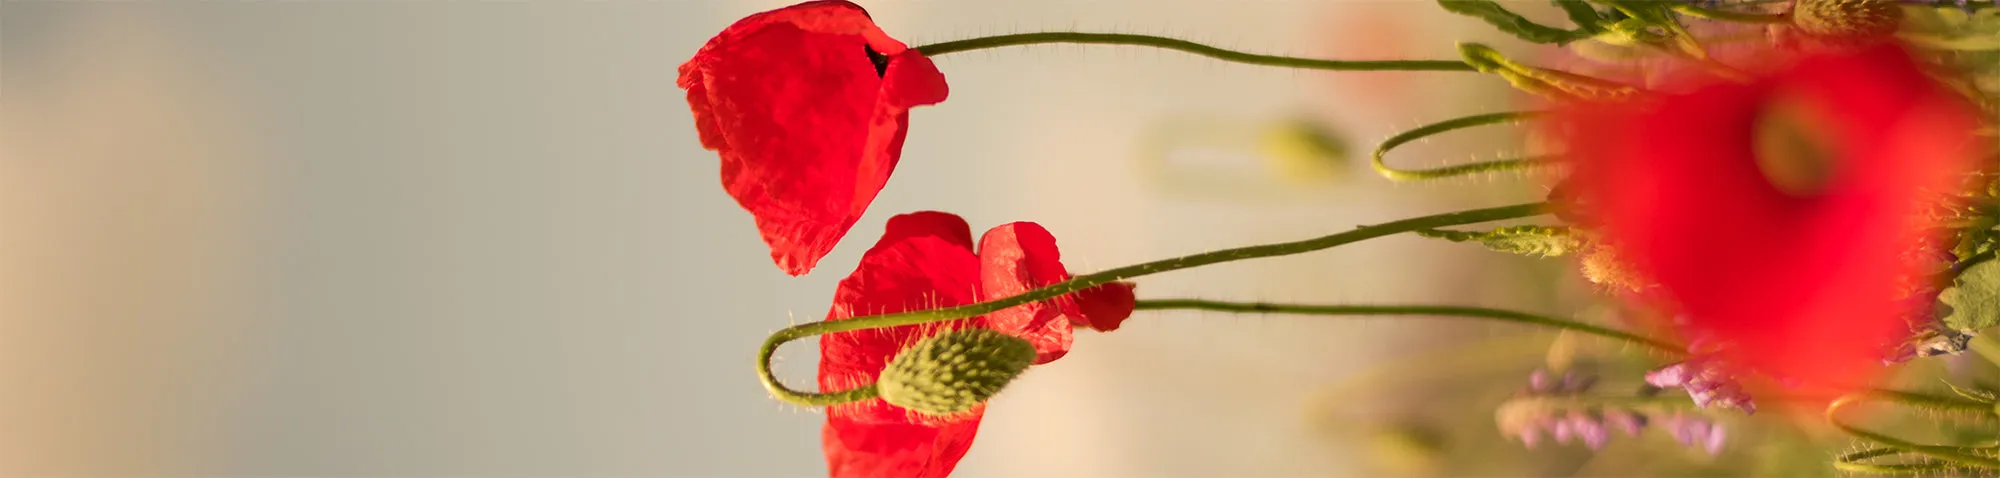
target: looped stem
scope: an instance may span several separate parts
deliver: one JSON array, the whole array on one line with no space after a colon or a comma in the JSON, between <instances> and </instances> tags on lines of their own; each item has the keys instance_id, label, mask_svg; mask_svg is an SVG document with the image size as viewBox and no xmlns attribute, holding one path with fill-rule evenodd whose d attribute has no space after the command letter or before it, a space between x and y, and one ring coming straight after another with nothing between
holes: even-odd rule
<instances>
[{"instance_id":1,"label":"looped stem","mask_svg":"<svg viewBox=\"0 0 2000 478\"><path fill-rule=\"evenodd\" d=\"M885 314L803 324L782 329L769 336L759 349L757 369L761 382L774 397L789 403L806 406L827 406L864 400L875 397L872 385L845 391L825 393L804 392L788 388L775 377L770 366L771 358L783 343L807 337L838 332L940 322L984 315L1017 306L1051 299L1099 285L1146 275L1240 260L1289 255L1315 251L1374 238L1418 230L1536 216L1547 212L1547 204L1538 202L1409 218L1306 240L1227 249L1132 265L1079 276L1014 296L954 307Z\"/></svg>"},{"instance_id":2,"label":"looped stem","mask_svg":"<svg viewBox=\"0 0 2000 478\"><path fill-rule=\"evenodd\" d=\"M1834 467L1839 470L1852 472L1891 475L1914 475L1947 470L1954 467L1946 462L1928 458L1912 462L1889 464L1879 464L1865 462L1874 458L1904 454L1902 450L1891 448L1875 448L1836 456Z\"/></svg>"},{"instance_id":3,"label":"looped stem","mask_svg":"<svg viewBox=\"0 0 2000 478\"><path fill-rule=\"evenodd\" d=\"M1383 158L1390 150L1415 140L1456 130L1485 125L1514 122L1538 117L1547 113L1522 111L1484 114L1456 118L1416 128L1391 137L1381 143L1371 156L1372 167L1381 175L1391 180L1408 181L1435 179L1474 174L1528 169L1544 165L1550 161L1551 156L1537 156L1504 159L1428 169L1397 169L1386 164Z\"/></svg>"},{"instance_id":4,"label":"looped stem","mask_svg":"<svg viewBox=\"0 0 2000 478\"><path fill-rule=\"evenodd\" d=\"M1471 66L1459 61L1445 60L1332 60L1257 54L1224 49L1181 39L1134 34L1076 32L1038 32L982 37L917 46L911 48L927 56L936 56L952 53L1000 47L1040 44L1099 44L1145 46L1180 51L1237 63L1307 69L1349 71L1475 71Z\"/></svg>"},{"instance_id":5,"label":"looped stem","mask_svg":"<svg viewBox=\"0 0 2000 478\"><path fill-rule=\"evenodd\" d=\"M1835 466L1843 470L1868 472L1905 474L1953 468L1968 467L2000 469L2000 459L1980 454L1996 452L1995 448L1934 445L1924 445L1848 425L1838 419L1837 413L1843 406L1868 399L1876 399L1925 409L1983 413L1993 413L1990 406L1967 400L1890 390L1873 390L1839 397L1827 405L1824 416L1829 424L1842 432L1884 447L1836 457ZM1904 453L1924 456L1931 460L1900 464L1868 464L1860 461Z\"/></svg>"}]
</instances>

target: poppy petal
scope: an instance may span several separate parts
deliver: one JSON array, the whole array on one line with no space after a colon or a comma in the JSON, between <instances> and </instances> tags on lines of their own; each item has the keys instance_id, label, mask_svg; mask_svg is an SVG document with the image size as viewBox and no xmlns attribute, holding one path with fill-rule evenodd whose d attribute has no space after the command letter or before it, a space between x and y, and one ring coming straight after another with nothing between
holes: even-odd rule
<instances>
[{"instance_id":1,"label":"poppy petal","mask_svg":"<svg viewBox=\"0 0 2000 478\"><path fill-rule=\"evenodd\" d=\"M1101 332L1115 331L1133 313L1136 301L1135 292L1135 284L1128 282L1112 282L1073 293L1078 310L1070 316L1075 325L1088 327Z\"/></svg>"},{"instance_id":2,"label":"poppy petal","mask_svg":"<svg viewBox=\"0 0 2000 478\"><path fill-rule=\"evenodd\" d=\"M863 316L963 305L978 301L979 261L970 248L970 229L960 217L946 213L923 212L896 216L889 220L884 238L864 254L855 271L839 283L827 321ZM910 343L948 328L979 326L984 320L973 318L942 323L833 333L820 336L821 355L818 380L821 390L845 390L875 382L889 360ZM878 399L829 408L828 416L875 423L910 423L909 412Z\"/></svg>"},{"instance_id":3,"label":"poppy petal","mask_svg":"<svg viewBox=\"0 0 2000 478\"><path fill-rule=\"evenodd\" d=\"M858 219L894 170L907 128L907 108L943 101L947 93L943 78L930 61L883 33L859 6L843 1L815 1L750 16L725 29L680 67L677 84L688 91L688 100L704 147L717 151L721 159L721 178L725 190L753 215L775 263L791 275L808 273ZM886 66L878 71L877 56L886 58Z\"/></svg>"},{"instance_id":4,"label":"poppy petal","mask_svg":"<svg viewBox=\"0 0 2000 478\"><path fill-rule=\"evenodd\" d=\"M904 423L869 423L830 417L823 429L823 446L831 478L945 478L968 451L975 437L980 420L976 417L962 421L934 426Z\"/></svg>"},{"instance_id":5,"label":"poppy petal","mask_svg":"<svg viewBox=\"0 0 2000 478\"><path fill-rule=\"evenodd\" d=\"M1922 209L1977 157L1964 138L1977 121L1947 92L1928 80L1900 48L1885 47L1852 54L1808 57L1755 83L1704 85L1652 105L1576 105L1564 113L1579 192L1598 214L1607 237L1638 272L1658 283L1693 326L1728 344L1729 361L1807 384L1852 384L1874 369L1881 348L1906 331L1896 292L1903 277L1925 273L1900 257L1927 238ZM1829 151L1833 171L1820 190L1804 194L1783 189L1759 166L1758 130L1777 105L1794 105Z\"/></svg>"},{"instance_id":6,"label":"poppy petal","mask_svg":"<svg viewBox=\"0 0 2000 478\"><path fill-rule=\"evenodd\" d=\"M1031 290L1066 280L1070 277L1061 262L1055 239L1046 229L1032 222L1016 222L992 228L981 239L979 253L982 290L988 300L1015 296ZM996 312L986 315L989 327L1024 338L1034 344L1038 353L1035 364L1048 363L1066 354L1073 342L1070 320L1063 320L1065 307L1060 307L1052 301L1039 301ZM1066 297L1057 300L1074 300Z\"/></svg>"}]
</instances>

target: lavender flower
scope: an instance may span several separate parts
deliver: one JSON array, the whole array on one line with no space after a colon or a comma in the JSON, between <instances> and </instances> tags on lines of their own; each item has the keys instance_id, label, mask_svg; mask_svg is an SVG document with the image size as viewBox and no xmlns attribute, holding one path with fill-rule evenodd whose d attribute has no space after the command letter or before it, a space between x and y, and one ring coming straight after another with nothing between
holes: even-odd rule
<instances>
[{"instance_id":1,"label":"lavender flower","mask_svg":"<svg viewBox=\"0 0 2000 478\"><path fill-rule=\"evenodd\" d=\"M1684 361L1668 365L1647 373L1644 378L1649 385L1662 388L1684 388L1698 407L1707 408L1711 405L1742 410L1747 414L1753 414L1756 407L1750 396L1744 392L1733 376L1728 373L1717 358L1707 355L1696 355Z\"/></svg>"},{"instance_id":2,"label":"lavender flower","mask_svg":"<svg viewBox=\"0 0 2000 478\"><path fill-rule=\"evenodd\" d=\"M1636 436L1651 423L1658 423L1684 445L1703 448L1712 454L1719 453L1727 436L1720 425L1696 415L1677 412L1657 418L1644 411L1594 404L1586 399L1579 400L1596 382L1595 376L1566 372L1559 380L1544 370L1537 370L1530 376L1528 386L1514 399L1502 405L1495 413L1502 433L1518 438L1526 448L1535 448L1548 436L1561 445L1577 441L1592 450L1602 449L1610 440L1614 428L1629 436Z\"/></svg>"},{"instance_id":3,"label":"lavender flower","mask_svg":"<svg viewBox=\"0 0 2000 478\"><path fill-rule=\"evenodd\" d=\"M1503 433L1518 437L1526 447L1533 448L1540 443L1544 434L1563 444L1579 440L1592 449L1600 449L1609 439L1609 429L1603 414L1585 410L1563 410L1536 399L1540 398L1576 396L1588 391L1596 382L1595 376L1566 371L1559 380L1545 370L1537 370L1529 376L1529 384L1519 395L1519 399L1502 406L1496 414Z\"/></svg>"},{"instance_id":4,"label":"lavender flower","mask_svg":"<svg viewBox=\"0 0 2000 478\"><path fill-rule=\"evenodd\" d=\"M1691 416L1677 412L1660 421L1661 425L1683 446L1700 446L1713 456L1721 451L1726 439L1725 429L1718 423L1696 416Z\"/></svg>"}]
</instances>

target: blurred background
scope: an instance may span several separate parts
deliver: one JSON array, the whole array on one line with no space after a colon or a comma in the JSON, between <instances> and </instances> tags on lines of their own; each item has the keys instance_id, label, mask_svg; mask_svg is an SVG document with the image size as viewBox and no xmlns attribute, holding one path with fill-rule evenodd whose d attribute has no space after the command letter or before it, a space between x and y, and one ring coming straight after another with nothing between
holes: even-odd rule
<instances>
[{"instance_id":1,"label":"blurred background","mask_svg":"<svg viewBox=\"0 0 2000 478\"><path fill-rule=\"evenodd\" d=\"M1451 117L1517 108L1503 81L1471 74L1331 73L1257 67L1134 47L1032 46L940 56L953 95L945 104L915 110L901 166L868 214L810 277L790 278L772 266L748 216L720 190L716 155L700 147L674 69L734 20L791 0L105 2L5 0L0 11L0 379L0 476L404 477L651 476L781 477L823 475L818 412L770 400L752 375L753 348L772 330L824 317L833 290L891 215L930 208L963 214L977 230L1015 220L1039 221L1058 236L1070 269L1087 271L1218 248L1304 238L1402 217L1540 199L1542 183L1508 176L1394 185L1368 171L1365 153L1394 132ZM1525 451L1494 430L1491 409L1543 361L1553 335L1514 327L1430 319L1295 318L1183 312L1140 314L1115 334L1083 334L1067 359L1029 373L994 401L975 447L955 476L1302 476L1627 474L1592 462L1579 448ZM1491 29L1422 1L1074 0L872 0L862 2L886 31L913 45L993 34L1069 29L1169 35L1254 52L1355 59L1455 59L1454 41L1498 39ZM1436 303L1578 313L1587 295L1559 261L1512 258L1473 247L1400 236L1292 258L1237 263L1143 278L1139 296L1343 303ZM1396 161L1429 166L1516 152L1520 133L1501 126L1413 145ZM817 350L798 344L780 351L779 375L809 385ZM1479 461L1439 464L1453 450L1484 450Z\"/></svg>"}]
</instances>

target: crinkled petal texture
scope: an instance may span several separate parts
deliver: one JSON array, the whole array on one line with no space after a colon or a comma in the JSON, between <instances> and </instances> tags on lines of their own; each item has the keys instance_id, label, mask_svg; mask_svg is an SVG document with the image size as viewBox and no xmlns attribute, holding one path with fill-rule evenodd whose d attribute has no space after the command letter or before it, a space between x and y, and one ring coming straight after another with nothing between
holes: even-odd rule
<instances>
[{"instance_id":1,"label":"crinkled petal texture","mask_svg":"<svg viewBox=\"0 0 2000 478\"><path fill-rule=\"evenodd\" d=\"M962 218L942 212L920 212L891 217L883 238L863 256L855 272L840 282L828 320L961 305L1013 295L1068 278L1052 235L1034 223L1014 223L994 228L983 236L979 252L975 255L969 228ZM831 407L823 434L825 452L833 477L943 477L949 472L970 447L985 405L962 414L940 417L917 414L878 399ZM874 382L888 362L902 349L916 341L951 328L985 327L1015 335L1035 344L1041 364L1067 353L1072 340L1069 308L1044 302L1011 308L995 314L939 324L841 332L822 336L819 384L822 390L845 390ZM1132 308L1129 298L1119 315L1115 299L1098 307L1103 315L1129 316Z\"/></svg>"},{"instance_id":2,"label":"crinkled petal texture","mask_svg":"<svg viewBox=\"0 0 2000 478\"><path fill-rule=\"evenodd\" d=\"M776 264L791 275L808 273L859 218L895 169L906 133L909 108L944 101L948 91L943 77L929 59L879 30L861 7L845 1L830 0L809 2L753 15L726 28L680 67L677 84L685 90L703 146L720 153L722 186L742 207L751 212Z\"/></svg>"},{"instance_id":3,"label":"crinkled petal texture","mask_svg":"<svg viewBox=\"0 0 2000 478\"><path fill-rule=\"evenodd\" d=\"M1072 327L1082 326L1102 331L1115 330L1132 312L1135 305L1134 284L1114 281L1053 299L1010 308L987 315L989 327L1031 339L1038 351L1037 364L1050 362L1066 354L1073 342ZM1060 261L1060 253L1054 238L1045 228L1030 222L1017 222L992 228L982 238L979 251L984 298L991 300L1013 296L1070 279L1071 275Z\"/></svg>"},{"instance_id":4,"label":"crinkled petal texture","mask_svg":"<svg viewBox=\"0 0 2000 478\"><path fill-rule=\"evenodd\" d=\"M1896 299L1898 278L1923 273L1898 257L1927 238L1922 208L1969 168L1980 151L1967 132L1976 127L1977 117L1957 98L1929 81L1902 49L1886 47L1852 53L1788 59L1790 66L1749 84L1714 83L1643 105L1575 104L1558 117L1559 134L1569 139L1580 198L1593 206L1608 238L1639 272L1654 280L1696 327L1729 344L1732 362L1805 384L1836 386L1858 384L1873 370L1882 349L1906 330ZM1815 190L1781 189L1759 164L1758 130L1781 103L1805 125L1832 169Z\"/></svg>"}]
</instances>

